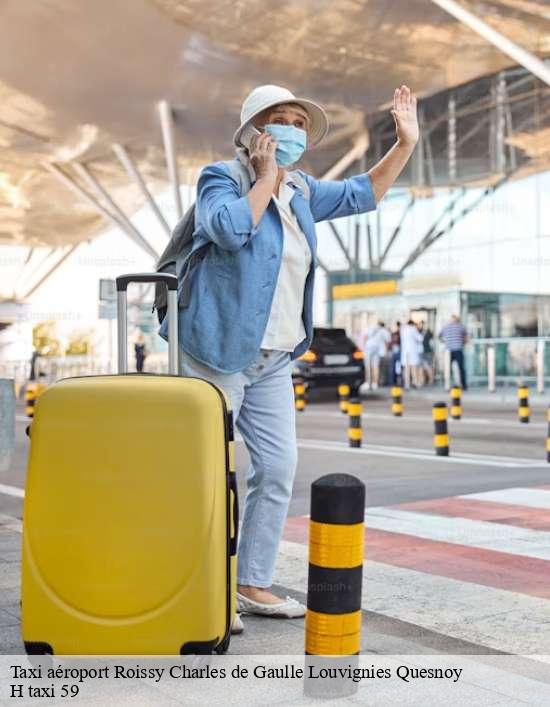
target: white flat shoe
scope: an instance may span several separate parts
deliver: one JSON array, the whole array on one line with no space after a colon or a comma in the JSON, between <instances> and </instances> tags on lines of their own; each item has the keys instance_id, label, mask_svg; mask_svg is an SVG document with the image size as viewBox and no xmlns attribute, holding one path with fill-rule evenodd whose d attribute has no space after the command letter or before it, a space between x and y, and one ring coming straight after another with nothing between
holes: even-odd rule
<instances>
[{"instance_id":1,"label":"white flat shoe","mask_svg":"<svg viewBox=\"0 0 550 707\"><path fill-rule=\"evenodd\" d=\"M231 635L237 635L243 633L244 629L244 625L239 613L237 613L233 621L231 628Z\"/></svg>"},{"instance_id":2,"label":"white flat shoe","mask_svg":"<svg viewBox=\"0 0 550 707\"><path fill-rule=\"evenodd\" d=\"M306 611L306 607L287 595L285 601L275 604L267 604L254 601L237 592L237 607L240 612L258 615L283 618L299 618L305 616Z\"/></svg>"}]
</instances>

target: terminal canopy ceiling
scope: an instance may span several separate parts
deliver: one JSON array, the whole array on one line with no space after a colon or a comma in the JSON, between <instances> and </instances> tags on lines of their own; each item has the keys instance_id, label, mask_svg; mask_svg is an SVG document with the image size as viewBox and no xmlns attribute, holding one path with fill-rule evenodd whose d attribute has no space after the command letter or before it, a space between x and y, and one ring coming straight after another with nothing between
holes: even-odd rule
<instances>
[{"instance_id":1,"label":"terminal canopy ceiling","mask_svg":"<svg viewBox=\"0 0 550 707\"><path fill-rule=\"evenodd\" d=\"M358 135L386 112L395 87L406 82L422 99L513 66L513 61L429 0L250 0L36 0L4 0L0 6L0 244L59 247L89 239L107 224L102 216L57 180L43 165L54 162L82 186L73 164L83 162L126 213L131 214L142 204L139 189L132 183L112 149L113 142L123 144L132 155L148 187L156 194L168 183L157 108L158 101L167 100L173 108L181 179L193 179L199 166L213 159L231 157L231 137L239 121L240 103L249 90L261 83L279 83L326 105L333 129L323 144L309 154L306 167L319 176L348 151ZM524 48L542 57L550 55L550 11L547 0L461 0L461 4Z\"/></svg>"}]
</instances>

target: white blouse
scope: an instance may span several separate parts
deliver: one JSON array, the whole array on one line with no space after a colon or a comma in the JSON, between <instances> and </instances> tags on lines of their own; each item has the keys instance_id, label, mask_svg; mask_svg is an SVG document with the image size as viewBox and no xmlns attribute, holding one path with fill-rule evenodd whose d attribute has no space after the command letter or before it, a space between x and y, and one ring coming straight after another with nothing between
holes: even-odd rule
<instances>
[{"instance_id":1,"label":"white blouse","mask_svg":"<svg viewBox=\"0 0 550 707\"><path fill-rule=\"evenodd\" d=\"M282 222L284 239L281 265L275 290L268 322L261 346L262 349L267 349L293 352L295 348L306 336L302 317L305 283L312 261L310 248L303 232L290 206L290 201L294 194L291 176L286 173L280 185L278 198L272 197L278 209Z\"/></svg>"}]
</instances>

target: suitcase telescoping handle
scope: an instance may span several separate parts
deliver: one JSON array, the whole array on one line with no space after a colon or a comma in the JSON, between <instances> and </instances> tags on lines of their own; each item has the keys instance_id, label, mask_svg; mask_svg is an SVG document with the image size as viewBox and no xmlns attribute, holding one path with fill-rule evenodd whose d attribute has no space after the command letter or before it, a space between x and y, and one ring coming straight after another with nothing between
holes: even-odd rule
<instances>
[{"instance_id":1,"label":"suitcase telescoping handle","mask_svg":"<svg viewBox=\"0 0 550 707\"><path fill-rule=\"evenodd\" d=\"M169 367L169 374L178 375L178 346L177 293L178 281L176 276L168 273L137 273L124 275L116 278L117 297L118 357L118 374L127 373L128 367L127 340L127 288L129 283L154 283L161 282L165 284L167 289L168 345Z\"/></svg>"}]
</instances>

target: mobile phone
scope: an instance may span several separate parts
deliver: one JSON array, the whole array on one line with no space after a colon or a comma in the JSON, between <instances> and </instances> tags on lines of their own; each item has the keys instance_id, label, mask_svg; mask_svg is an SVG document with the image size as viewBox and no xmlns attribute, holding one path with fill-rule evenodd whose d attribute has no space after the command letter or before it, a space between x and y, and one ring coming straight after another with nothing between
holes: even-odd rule
<instances>
[{"instance_id":1,"label":"mobile phone","mask_svg":"<svg viewBox=\"0 0 550 707\"><path fill-rule=\"evenodd\" d=\"M250 145L253 137L256 137L262 134L262 131L258 129L250 123L246 125L241 134L240 139L241 144L250 150Z\"/></svg>"}]
</instances>

